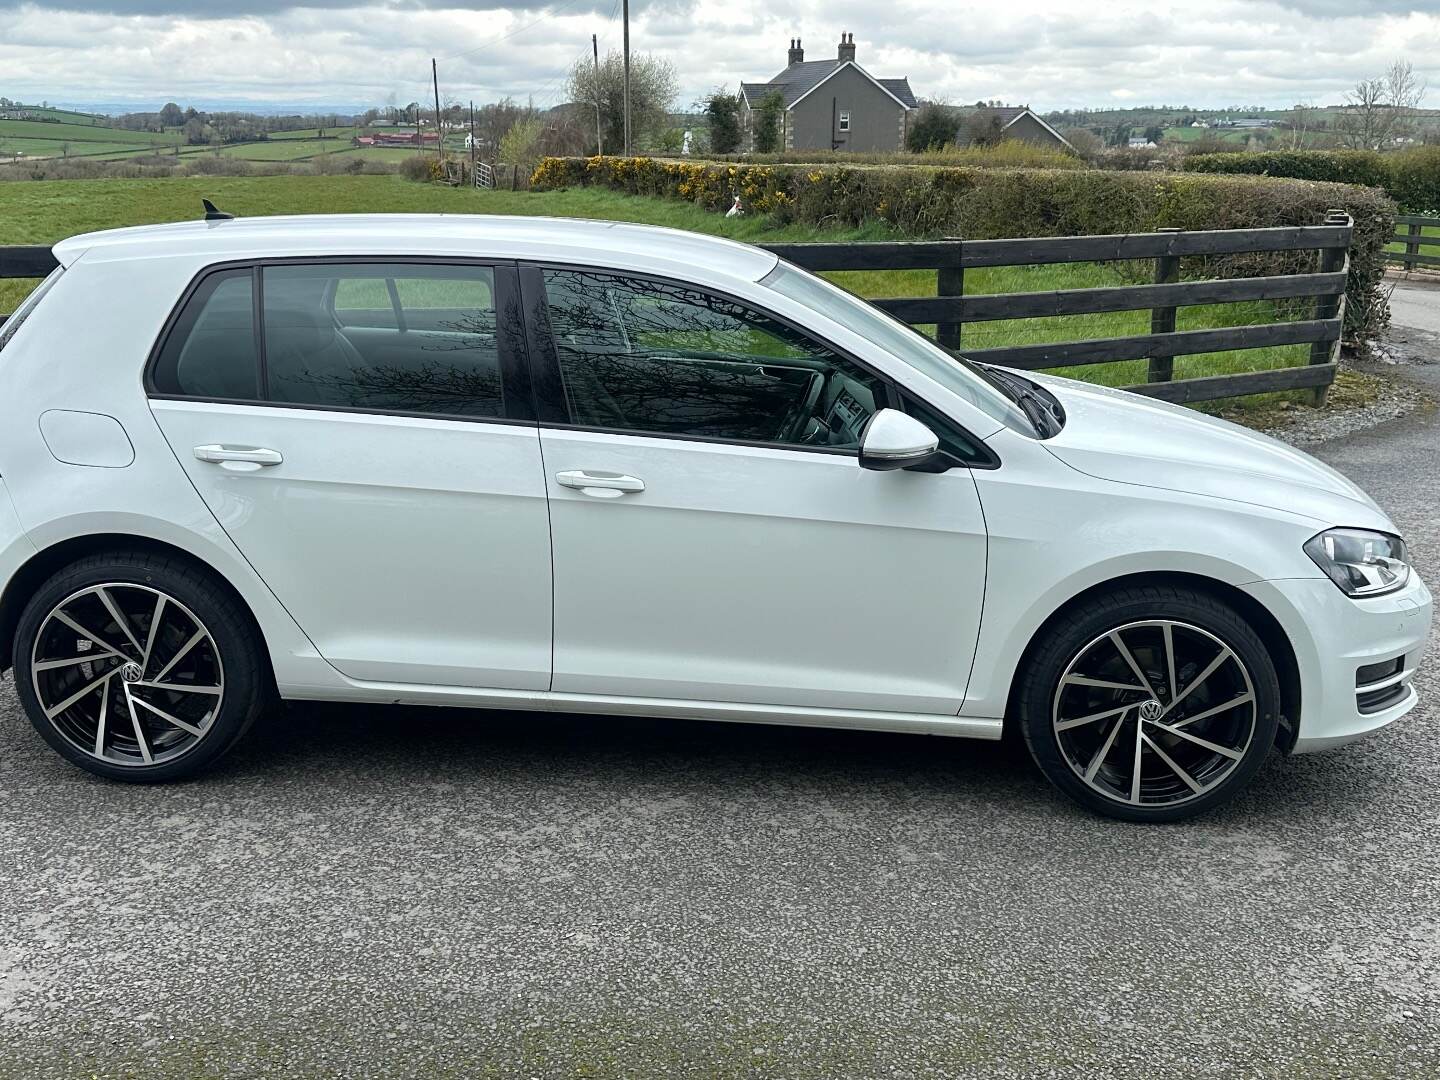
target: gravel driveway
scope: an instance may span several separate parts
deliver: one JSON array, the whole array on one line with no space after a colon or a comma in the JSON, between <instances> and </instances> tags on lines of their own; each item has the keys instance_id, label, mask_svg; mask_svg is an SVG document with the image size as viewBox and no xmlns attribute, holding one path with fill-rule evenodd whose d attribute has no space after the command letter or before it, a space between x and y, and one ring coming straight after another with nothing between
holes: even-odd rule
<instances>
[{"instance_id":1,"label":"gravel driveway","mask_svg":"<svg viewBox=\"0 0 1440 1080\"><path fill-rule=\"evenodd\" d=\"M146 789L99 783L61 763L20 719L8 677L0 693L0 1076L788 1076L1433 1077L1440 1071L1440 665L1433 652L1418 681L1425 703L1387 734L1337 753L1270 762L1251 791L1230 808L1185 826L1140 828L1099 820L1072 807L1009 747L960 741L698 723L342 707L295 707L257 732L219 772L191 785ZM1430 409L1318 451L1373 492L1410 537L1423 574L1440 583L1440 419Z\"/></svg>"}]
</instances>

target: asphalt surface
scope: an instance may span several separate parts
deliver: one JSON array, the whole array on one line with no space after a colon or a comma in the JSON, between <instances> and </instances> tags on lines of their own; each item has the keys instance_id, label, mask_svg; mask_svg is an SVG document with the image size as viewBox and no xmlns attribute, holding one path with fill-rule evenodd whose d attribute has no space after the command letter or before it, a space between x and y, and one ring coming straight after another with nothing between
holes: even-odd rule
<instances>
[{"instance_id":1,"label":"asphalt surface","mask_svg":"<svg viewBox=\"0 0 1440 1080\"><path fill-rule=\"evenodd\" d=\"M0 1076L595 1076L1430 1077L1440 1074L1440 667L1434 649L1417 681L1425 702L1386 734L1339 752L1271 762L1239 802L1196 823L1144 828L1097 820L1069 804L1008 746L935 739L712 724L345 707L293 707L254 733L218 772L190 785L140 789L94 781L55 758L18 714L9 679L0 685ZM1440 417L1429 409L1318 451L1372 492L1407 532L1422 573L1440 583ZM1439 368L1411 373L1440 390Z\"/></svg>"}]
</instances>

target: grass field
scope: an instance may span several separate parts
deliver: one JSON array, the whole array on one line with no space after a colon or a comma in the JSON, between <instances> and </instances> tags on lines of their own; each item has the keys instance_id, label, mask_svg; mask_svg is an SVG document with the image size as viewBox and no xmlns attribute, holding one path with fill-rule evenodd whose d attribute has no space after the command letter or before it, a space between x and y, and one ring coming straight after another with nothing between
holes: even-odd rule
<instances>
[{"instance_id":1,"label":"grass field","mask_svg":"<svg viewBox=\"0 0 1440 1080\"><path fill-rule=\"evenodd\" d=\"M486 191L414 183L395 176L282 176L261 178L199 177L180 179L21 182L0 184L0 244L46 244L81 232L136 224L199 219L201 196L238 215L335 212L421 212L531 214L644 222L721 235L748 242L893 239L882 226L819 232L806 225L775 229L760 217L728 219L684 202L629 196L591 188L549 193ZM1147 333L1148 311L970 324L963 328L962 343L973 349ZM1072 266L1010 267L968 271L965 280L967 293L1027 292L1128 283L1113 265L1085 264ZM1176 379L1305 364L1309 346L1291 346L1176 358ZM937 285L933 271L882 271L830 275L846 287L870 298L934 295ZM1260 302L1179 309L1180 330L1272 321L1279 316L1276 304ZM1144 382L1146 363L1139 361L1082 367L1058 372L1109 386ZM0 311L11 311L35 282L0 281Z\"/></svg>"}]
</instances>

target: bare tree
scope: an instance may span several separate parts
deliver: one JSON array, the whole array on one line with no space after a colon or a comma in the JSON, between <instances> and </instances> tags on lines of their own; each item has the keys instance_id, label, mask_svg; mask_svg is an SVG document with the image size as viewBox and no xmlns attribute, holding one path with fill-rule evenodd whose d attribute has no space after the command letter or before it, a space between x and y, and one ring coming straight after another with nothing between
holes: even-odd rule
<instances>
[{"instance_id":1,"label":"bare tree","mask_svg":"<svg viewBox=\"0 0 1440 1080\"><path fill-rule=\"evenodd\" d=\"M1322 117L1315 104L1302 102L1294 105L1288 113L1278 134L1281 147L1287 150L1304 150L1311 142L1314 134L1322 124Z\"/></svg>"},{"instance_id":2,"label":"bare tree","mask_svg":"<svg viewBox=\"0 0 1440 1080\"><path fill-rule=\"evenodd\" d=\"M1412 137L1416 127L1416 111L1427 91L1426 80L1417 76L1410 61L1397 59L1383 76L1361 80L1347 96L1347 103L1340 111L1334 126L1341 145L1353 149L1383 150L1392 147L1400 140Z\"/></svg>"}]
</instances>

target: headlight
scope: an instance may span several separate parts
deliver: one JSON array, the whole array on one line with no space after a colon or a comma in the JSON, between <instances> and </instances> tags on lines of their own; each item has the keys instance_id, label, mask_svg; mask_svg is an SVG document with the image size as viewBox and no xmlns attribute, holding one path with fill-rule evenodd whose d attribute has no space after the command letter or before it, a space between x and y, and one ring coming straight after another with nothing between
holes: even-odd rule
<instances>
[{"instance_id":1,"label":"headlight","mask_svg":"<svg viewBox=\"0 0 1440 1080\"><path fill-rule=\"evenodd\" d=\"M1366 530L1335 528L1315 536L1304 545L1304 549L1313 561L1350 597L1360 598L1378 595L1403 588L1411 575L1406 544L1399 536Z\"/></svg>"}]
</instances>

